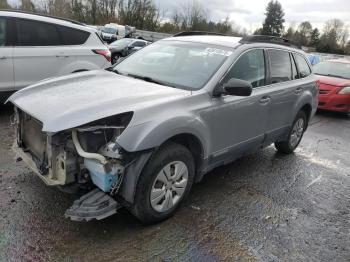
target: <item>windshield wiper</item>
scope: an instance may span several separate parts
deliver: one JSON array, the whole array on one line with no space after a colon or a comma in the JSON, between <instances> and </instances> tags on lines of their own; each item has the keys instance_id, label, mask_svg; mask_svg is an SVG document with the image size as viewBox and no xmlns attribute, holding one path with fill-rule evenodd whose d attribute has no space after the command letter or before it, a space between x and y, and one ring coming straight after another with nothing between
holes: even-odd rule
<instances>
[{"instance_id":1,"label":"windshield wiper","mask_svg":"<svg viewBox=\"0 0 350 262\"><path fill-rule=\"evenodd\" d=\"M153 79L153 78L147 76L143 76L132 74L128 74L126 75L134 78L143 80L149 82L161 85L168 86L172 86L168 84L158 80Z\"/></svg>"}]
</instances>

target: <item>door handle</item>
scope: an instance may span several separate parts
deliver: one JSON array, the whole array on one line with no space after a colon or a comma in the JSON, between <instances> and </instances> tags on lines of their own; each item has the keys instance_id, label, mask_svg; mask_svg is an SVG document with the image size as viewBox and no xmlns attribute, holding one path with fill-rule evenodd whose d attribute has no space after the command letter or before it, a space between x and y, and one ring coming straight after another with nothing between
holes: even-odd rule
<instances>
[{"instance_id":1,"label":"door handle","mask_svg":"<svg viewBox=\"0 0 350 262\"><path fill-rule=\"evenodd\" d=\"M261 104L268 104L270 102L271 98L272 97L266 96L265 96L263 97L259 100L260 105Z\"/></svg>"},{"instance_id":2,"label":"door handle","mask_svg":"<svg viewBox=\"0 0 350 262\"><path fill-rule=\"evenodd\" d=\"M295 91L294 90L295 94L299 94L304 90L300 87L298 87Z\"/></svg>"},{"instance_id":3,"label":"door handle","mask_svg":"<svg viewBox=\"0 0 350 262\"><path fill-rule=\"evenodd\" d=\"M2 56L1 55L0 60L4 60L8 58L6 56Z\"/></svg>"},{"instance_id":4,"label":"door handle","mask_svg":"<svg viewBox=\"0 0 350 262\"><path fill-rule=\"evenodd\" d=\"M57 58L67 58L70 56L68 55L56 55Z\"/></svg>"}]
</instances>

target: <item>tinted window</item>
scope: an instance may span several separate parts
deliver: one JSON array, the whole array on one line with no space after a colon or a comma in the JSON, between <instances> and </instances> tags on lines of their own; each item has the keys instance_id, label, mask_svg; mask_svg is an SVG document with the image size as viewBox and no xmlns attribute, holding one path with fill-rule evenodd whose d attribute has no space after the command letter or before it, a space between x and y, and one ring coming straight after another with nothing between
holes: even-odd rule
<instances>
[{"instance_id":1,"label":"tinted window","mask_svg":"<svg viewBox=\"0 0 350 262\"><path fill-rule=\"evenodd\" d=\"M52 24L35 21L22 19L17 19L17 33L18 45L23 46L53 46L61 44L61 40L58 32L56 26Z\"/></svg>"},{"instance_id":2,"label":"tinted window","mask_svg":"<svg viewBox=\"0 0 350 262\"><path fill-rule=\"evenodd\" d=\"M257 87L262 86L266 84L265 69L265 64L264 53L262 49L253 50L248 52L244 54L238 59L225 77L223 83L225 83L232 78L240 79L245 80L251 83L253 87Z\"/></svg>"},{"instance_id":3,"label":"tinted window","mask_svg":"<svg viewBox=\"0 0 350 262\"><path fill-rule=\"evenodd\" d=\"M145 46L145 42L140 41L138 41L132 44L134 45L132 46L137 47L144 47Z\"/></svg>"},{"instance_id":4,"label":"tinted window","mask_svg":"<svg viewBox=\"0 0 350 262\"><path fill-rule=\"evenodd\" d=\"M278 50L269 50L268 53L269 53L270 63L270 69L271 83L277 83L291 80L292 78L292 71L290 58L289 53L284 51Z\"/></svg>"},{"instance_id":5,"label":"tinted window","mask_svg":"<svg viewBox=\"0 0 350 262\"><path fill-rule=\"evenodd\" d=\"M7 40L6 34L7 20L5 18L1 18L0 16L0 46L5 46L6 44L6 38Z\"/></svg>"},{"instance_id":6,"label":"tinted window","mask_svg":"<svg viewBox=\"0 0 350 262\"><path fill-rule=\"evenodd\" d=\"M63 39L63 43L66 45L80 45L85 43L88 38L90 34L91 33L80 30L67 27L63 26L58 26L59 29Z\"/></svg>"},{"instance_id":7,"label":"tinted window","mask_svg":"<svg viewBox=\"0 0 350 262\"><path fill-rule=\"evenodd\" d=\"M303 78L309 76L311 73L311 71L305 59L300 55L294 55L299 71L300 78Z\"/></svg>"}]
</instances>

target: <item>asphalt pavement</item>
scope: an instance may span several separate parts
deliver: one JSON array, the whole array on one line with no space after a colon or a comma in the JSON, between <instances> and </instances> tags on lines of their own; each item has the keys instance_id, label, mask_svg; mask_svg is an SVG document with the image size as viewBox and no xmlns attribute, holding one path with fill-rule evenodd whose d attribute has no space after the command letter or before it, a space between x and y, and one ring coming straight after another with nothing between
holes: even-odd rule
<instances>
[{"instance_id":1,"label":"asphalt pavement","mask_svg":"<svg viewBox=\"0 0 350 262\"><path fill-rule=\"evenodd\" d=\"M142 226L127 210L122 210L115 215L102 221L74 222L64 218L63 214L72 203L74 196L66 194L54 188L45 186L42 181L21 162L17 163L10 149L13 141L13 131L10 125L11 108L1 106L0 111L0 261L216 261L350 261L350 117L332 113L318 113L312 121L299 147L293 155L279 155L272 146L217 169L208 174L201 183L195 185L188 199L173 218L154 226Z\"/></svg>"}]
</instances>

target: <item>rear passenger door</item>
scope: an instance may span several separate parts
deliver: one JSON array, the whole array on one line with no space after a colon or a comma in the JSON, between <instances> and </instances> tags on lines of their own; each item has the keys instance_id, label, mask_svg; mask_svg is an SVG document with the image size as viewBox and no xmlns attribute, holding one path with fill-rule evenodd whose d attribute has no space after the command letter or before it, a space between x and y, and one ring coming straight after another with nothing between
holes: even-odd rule
<instances>
[{"instance_id":1,"label":"rear passenger door","mask_svg":"<svg viewBox=\"0 0 350 262\"><path fill-rule=\"evenodd\" d=\"M6 17L0 17L0 91L9 91L14 89L14 83L13 64L13 60L12 56L13 51L13 47L11 44L11 30L9 30L10 26L10 19Z\"/></svg>"},{"instance_id":2,"label":"rear passenger door","mask_svg":"<svg viewBox=\"0 0 350 262\"><path fill-rule=\"evenodd\" d=\"M268 115L266 144L273 142L287 132L291 124L290 120L294 110L293 109L297 97L296 90L299 89L295 80L298 76L294 60L290 52L286 50L272 49L267 49L269 65L269 82L270 84L268 88L269 92L268 96L270 100L271 98Z\"/></svg>"},{"instance_id":3,"label":"rear passenger door","mask_svg":"<svg viewBox=\"0 0 350 262\"><path fill-rule=\"evenodd\" d=\"M15 79L15 88L20 89L43 79L53 77L58 75L61 68L63 66L68 62L69 56L67 48L62 46L62 40L56 25L39 21L18 18L16 21L17 41L13 52Z\"/></svg>"}]
</instances>

